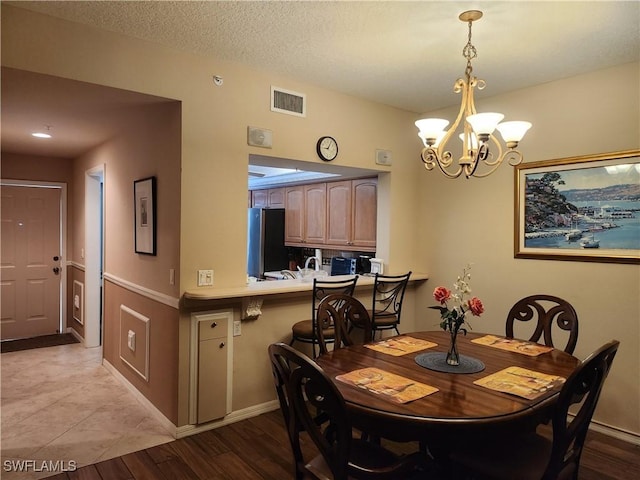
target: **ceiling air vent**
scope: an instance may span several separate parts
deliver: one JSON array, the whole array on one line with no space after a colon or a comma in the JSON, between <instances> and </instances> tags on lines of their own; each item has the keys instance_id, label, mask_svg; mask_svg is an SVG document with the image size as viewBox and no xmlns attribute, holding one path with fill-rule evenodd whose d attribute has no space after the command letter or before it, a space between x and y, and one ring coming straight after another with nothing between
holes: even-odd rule
<instances>
[{"instance_id":1,"label":"ceiling air vent","mask_svg":"<svg viewBox=\"0 0 640 480\"><path fill-rule=\"evenodd\" d=\"M292 115L303 117L306 117L306 95L301 93L295 92L272 86L271 89L271 111Z\"/></svg>"}]
</instances>

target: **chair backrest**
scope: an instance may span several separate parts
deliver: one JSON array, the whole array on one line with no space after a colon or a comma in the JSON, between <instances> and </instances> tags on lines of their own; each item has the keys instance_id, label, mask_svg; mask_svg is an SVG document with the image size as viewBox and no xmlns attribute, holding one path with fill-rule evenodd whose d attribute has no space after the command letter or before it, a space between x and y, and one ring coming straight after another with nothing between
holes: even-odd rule
<instances>
[{"instance_id":1,"label":"chair backrest","mask_svg":"<svg viewBox=\"0 0 640 480\"><path fill-rule=\"evenodd\" d=\"M386 316L392 315L396 316L398 324L400 321L401 310L404 295L410 276L412 272L410 271L406 274L394 276L376 274L374 283L373 302L372 313L373 311L373 319L375 322L375 316L381 315Z\"/></svg>"},{"instance_id":2,"label":"chair backrest","mask_svg":"<svg viewBox=\"0 0 640 480\"><path fill-rule=\"evenodd\" d=\"M357 275L346 280L319 280L318 278L314 278L313 284L312 303L312 318L315 322L318 307L321 301L327 296L333 294L342 294L352 296L358 279Z\"/></svg>"},{"instance_id":3,"label":"chair backrest","mask_svg":"<svg viewBox=\"0 0 640 480\"><path fill-rule=\"evenodd\" d=\"M278 395L285 394L286 414L290 438L297 437L292 443L296 465L301 465L302 458L298 436L301 430L306 431L320 452L335 479L347 479L347 475L352 434L352 429L344 400L337 388L315 362L302 353L283 343L278 343L269 346L269 353L274 370L278 376L285 379L285 389L278 389ZM328 424L318 424L317 420L320 411L328 420Z\"/></svg>"},{"instance_id":4,"label":"chair backrest","mask_svg":"<svg viewBox=\"0 0 640 480\"><path fill-rule=\"evenodd\" d=\"M601 347L584 360L566 381L559 395L552 419L553 429L553 442L551 457L542 480L561 478L576 478L584 441L605 380L608 374L619 345L619 341L613 340ZM580 406L572 409L573 416L569 419L568 414L570 407L580 403Z\"/></svg>"},{"instance_id":5,"label":"chair backrest","mask_svg":"<svg viewBox=\"0 0 640 480\"><path fill-rule=\"evenodd\" d=\"M526 297L518 301L509 311L506 322L506 336L514 339L514 321L528 322L532 320L537 321L535 328L529 340L540 343L541 337L545 345L555 347L552 337L552 330L554 323L562 330L568 332L568 339L563 351L572 354L576 346L578 335L578 316L572 305L565 300L555 296L539 294Z\"/></svg>"},{"instance_id":6,"label":"chair backrest","mask_svg":"<svg viewBox=\"0 0 640 480\"><path fill-rule=\"evenodd\" d=\"M366 309L362 303L353 296L341 294L332 294L325 297L319 304L317 314L317 335L321 355L328 352L323 332L328 326L334 326L334 339L333 337L334 350L346 346L355 344L349 334L351 327L358 327L358 333L364 330L364 343L372 341L372 326L370 317Z\"/></svg>"},{"instance_id":7,"label":"chair backrest","mask_svg":"<svg viewBox=\"0 0 640 480\"><path fill-rule=\"evenodd\" d=\"M304 459L300 445L300 437L301 427L293 409L293 405L289 396L287 389L292 369L296 368L295 358L289 351L294 349L282 343L277 343L269 346L268 351L271 364L274 382L280 406L281 412L283 416L288 436L294 459L294 478L300 478L304 469Z\"/></svg>"}]
</instances>

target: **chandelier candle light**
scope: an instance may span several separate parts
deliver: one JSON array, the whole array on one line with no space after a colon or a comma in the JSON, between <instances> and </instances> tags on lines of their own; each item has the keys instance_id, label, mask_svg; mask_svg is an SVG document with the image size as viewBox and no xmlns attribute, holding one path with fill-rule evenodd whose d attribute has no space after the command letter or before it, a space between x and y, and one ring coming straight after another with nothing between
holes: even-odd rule
<instances>
[{"instance_id":1,"label":"chandelier candle light","mask_svg":"<svg viewBox=\"0 0 640 480\"><path fill-rule=\"evenodd\" d=\"M531 123L523 121L515 121L501 122L505 115L498 113L476 113L474 101L474 89L484 90L485 82L473 75L471 60L478 55L471 41L472 23L482 17L483 13L477 10L470 10L460 14L458 19L468 23L468 41L462 52L467 61L464 79L458 78L454 85L454 93L462 93L462 100L459 113L453 125L447 131L443 130L449 124L449 120L434 118L421 119L415 122L424 145L421 155L425 168L430 171L436 166L449 178L456 178L464 173L465 177L486 177L495 171L506 158L511 166L519 165L523 159L522 153L515 149L527 130L531 127ZM458 160L457 168L453 164L453 157L451 152L445 149L448 142L458 129L463 121L463 131L459 136L463 143L462 155ZM500 143L493 134L497 127L508 149L504 153ZM490 142L496 147L495 153L489 149ZM480 171L476 170L481 162L486 166Z\"/></svg>"}]
</instances>

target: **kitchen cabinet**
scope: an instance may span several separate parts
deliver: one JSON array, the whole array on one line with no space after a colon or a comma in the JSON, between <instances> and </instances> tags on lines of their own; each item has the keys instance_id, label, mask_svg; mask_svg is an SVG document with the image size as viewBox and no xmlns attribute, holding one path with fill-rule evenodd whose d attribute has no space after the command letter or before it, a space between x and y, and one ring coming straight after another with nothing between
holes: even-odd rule
<instances>
[{"instance_id":1,"label":"kitchen cabinet","mask_svg":"<svg viewBox=\"0 0 640 480\"><path fill-rule=\"evenodd\" d=\"M275 188L267 190L268 200L268 208L285 208L285 188Z\"/></svg>"},{"instance_id":2,"label":"kitchen cabinet","mask_svg":"<svg viewBox=\"0 0 640 480\"><path fill-rule=\"evenodd\" d=\"M352 227L351 246L360 247L364 250L368 249L375 252L376 246L377 222L377 178L371 178L367 179L352 180Z\"/></svg>"},{"instance_id":3,"label":"kitchen cabinet","mask_svg":"<svg viewBox=\"0 0 640 480\"><path fill-rule=\"evenodd\" d=\"M326 234L326 197L327 185L322 183L289 187L285 188L285 244L293 246L320 247L325 244Z\"/></svg>"},{"instance_id":4,"label":"kitchen cabinet","mask_svg":"<svg viewBox=\"0 0 640 480\"><path fill-rule=\"evenodd\" d=\"M331 182L327 184L327 222L326 245L349 250L375 251L376 245L377 211L377 178L366 178L347 181Z\"/></svg>"},{"instance_id":5,"label":"kitchen cabinet","mask_svg":"<svg viewBox=\"0 0 640 480\"><path fill-rule=\"evenodd\" d=\"M268 206L268 190L253 190L251 193L252 200L250 205L255 208L260 207L264 208Z\"/></svg>"},{"instance_id":6,"label":"kitchen cabinet","mask_svg":"<svg viewBox=\"0 0 640 480\"><path fill-rule=\"evenodd\" d=\"M285 188L272 188L274 189L252 190L251 195L252 199L251 204L252 207L271 208L285 208Z\"/></svg>"},{"instance_id":7,"label":"kitchen cabinet","mask_svg":"<svg viewBox=\"0 0 640 480\"><path fill-rule=\"evenodd\" d=\"M285 245L298 245L304 243L304 222L303 218L304 214L304 190L302 186L290 187L285 189Z\"/></svg>"}]
</instances>

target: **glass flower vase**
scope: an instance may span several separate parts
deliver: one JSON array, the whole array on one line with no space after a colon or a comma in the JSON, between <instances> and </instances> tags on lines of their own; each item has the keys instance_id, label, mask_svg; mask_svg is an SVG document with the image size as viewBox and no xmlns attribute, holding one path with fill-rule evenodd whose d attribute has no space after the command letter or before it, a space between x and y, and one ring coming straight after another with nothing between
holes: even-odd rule
<instances>
[{"instance_id":1,"label":"glass flower vase","mask_svg":"<svg viewBox=\"0 0 640 480\"><path fill-rule=\"evenodd\" d=\"M450 344L449 349L446 356L446 364L453 366L458 366L460 363L460 357L457 346L457 340L458 328L453 328L450 332Z\"/></svg>"}]
</instances>

